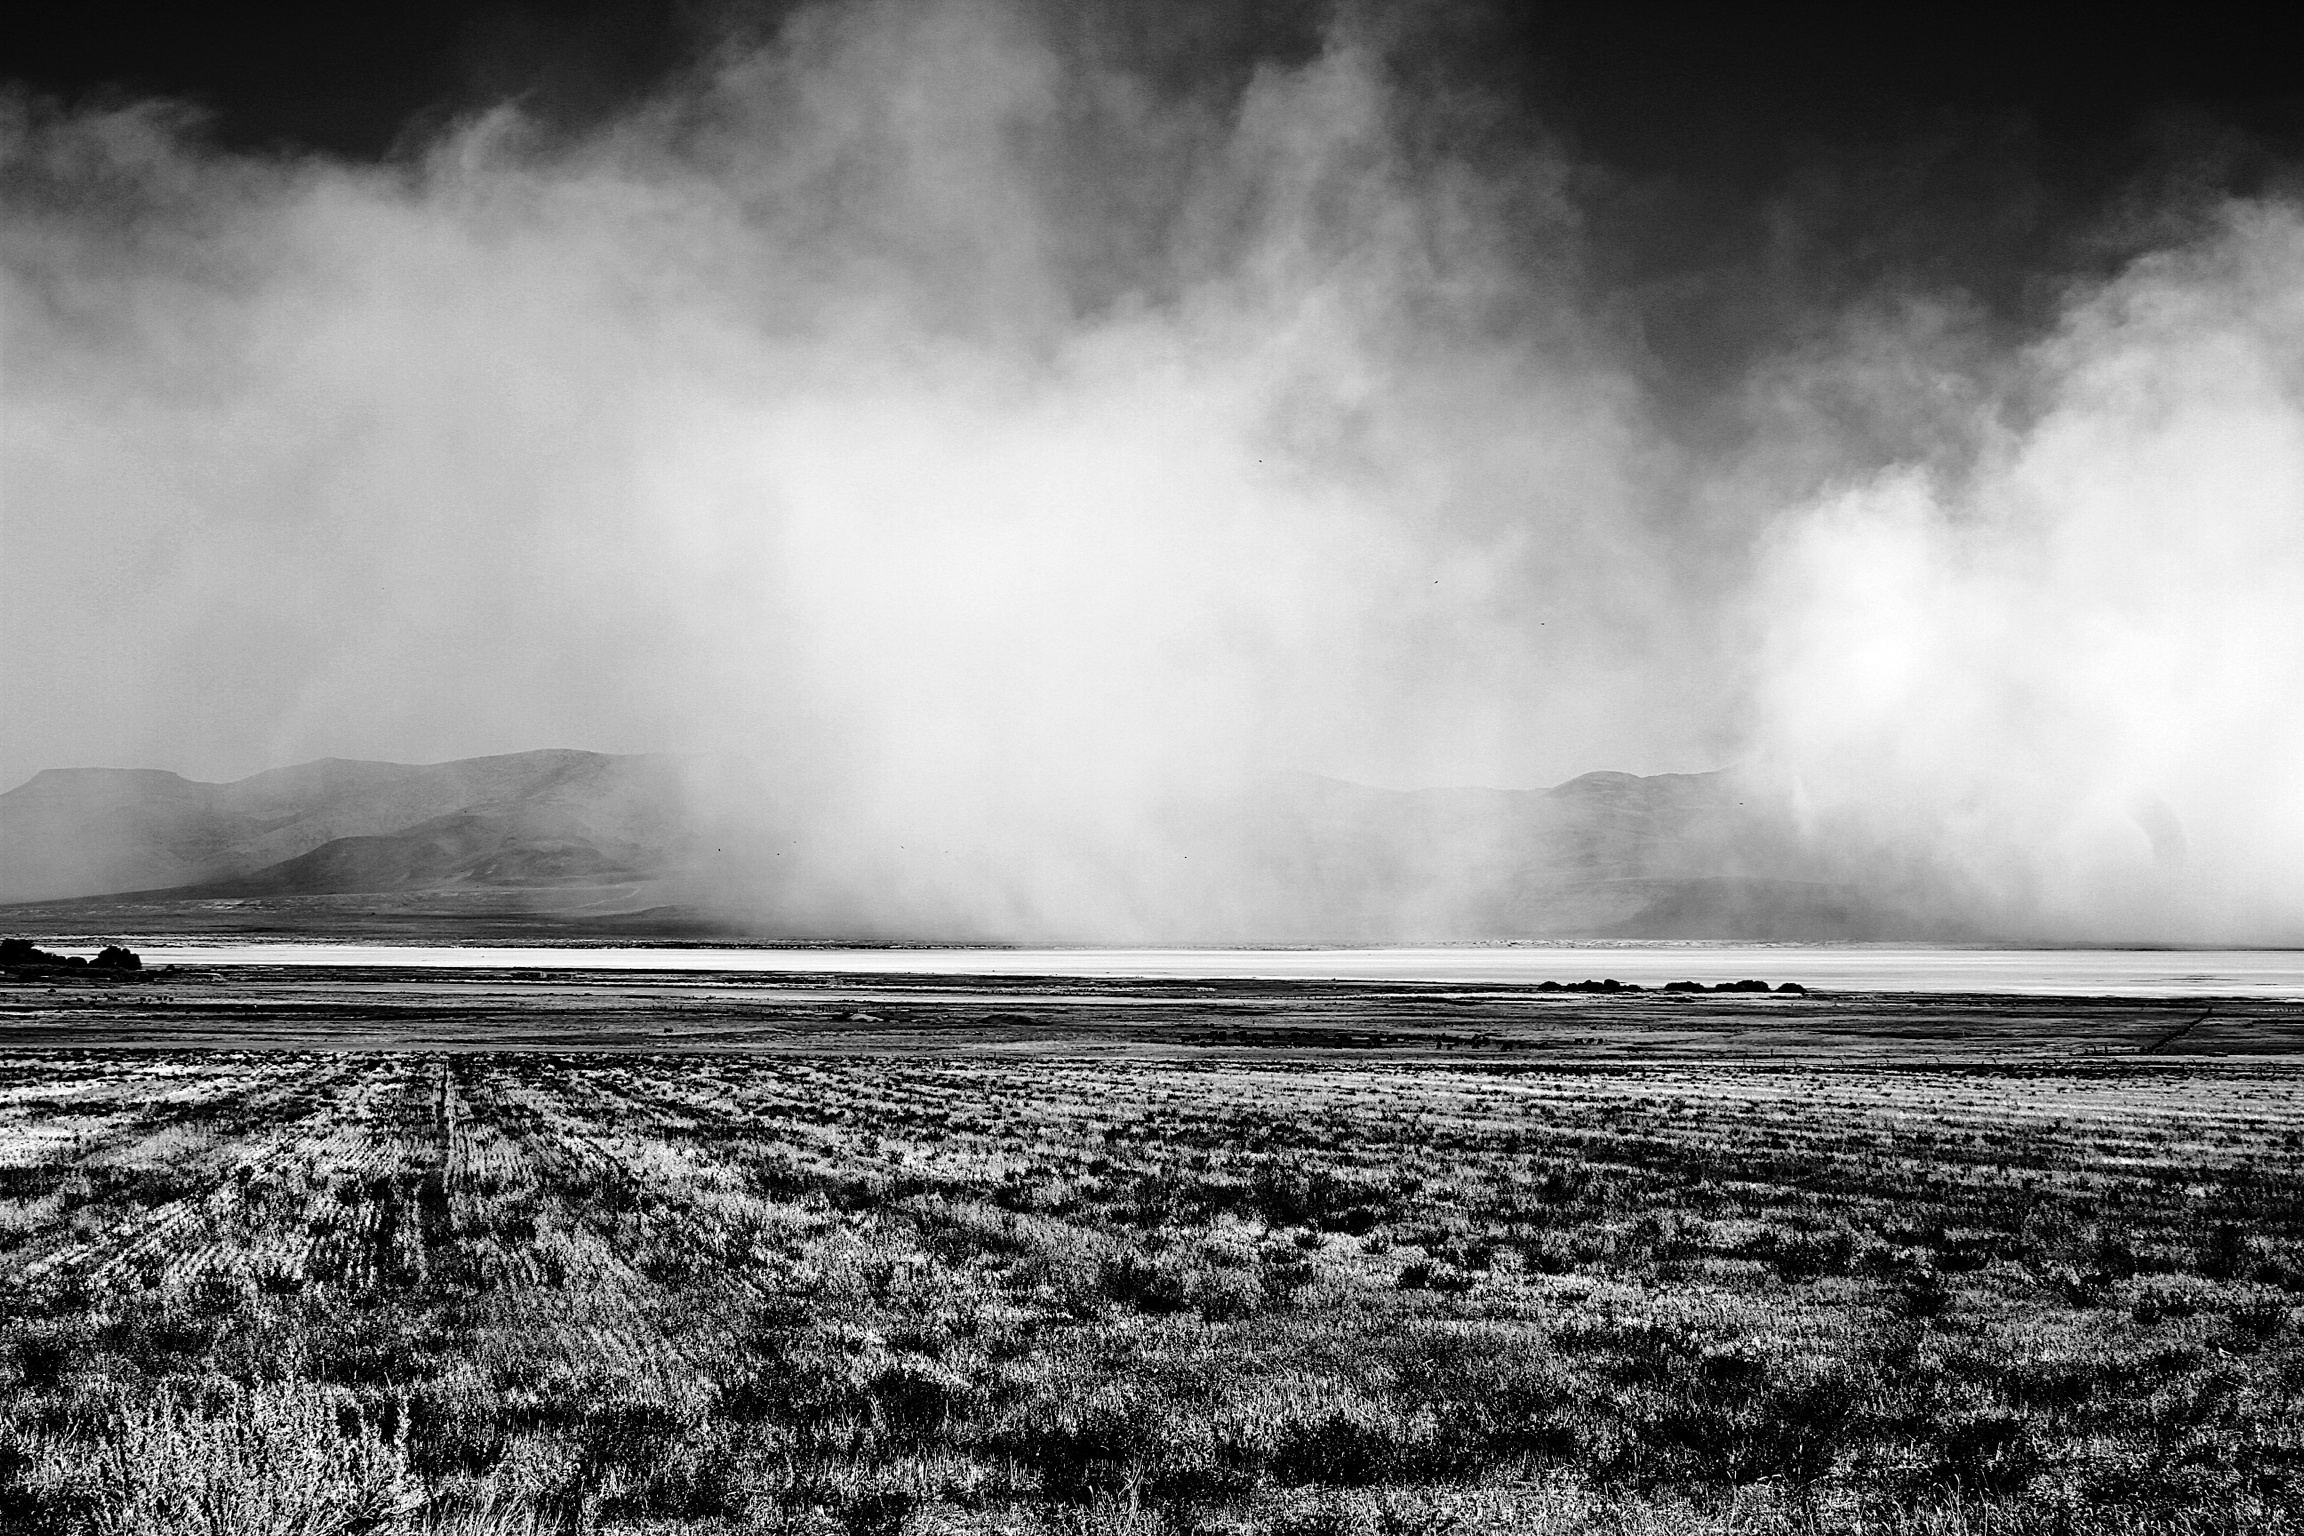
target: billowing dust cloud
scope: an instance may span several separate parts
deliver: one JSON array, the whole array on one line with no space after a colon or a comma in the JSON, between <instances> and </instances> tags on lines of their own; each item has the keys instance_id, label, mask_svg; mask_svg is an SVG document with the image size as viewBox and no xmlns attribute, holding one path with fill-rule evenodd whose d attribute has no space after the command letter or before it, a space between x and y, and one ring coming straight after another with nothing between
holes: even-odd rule
<instances>
[{"instance_id":1,"label":"billowing dust cloud","mask_svg":"<svg viewBox=\"0 0 2304 1536\"><path fill-rule=\"evenodd\" d=\"M2254 203L2069 299L2051 335L1981 348L1940 315L1838 324L1740 382L1757 439L1697 452L1652 393L1637 330L1589 257L1573 164L1532 138L1508 155L1455 153L1447 114L1404 94L1377 38L1340 23L1318 56L1183 90L1017 8L949 3L813 9L599 129L550 135L510 108L457 126L390 168L223 153L166 105L71 116L19 101L7 126L4 776L97 761L223 777L323 754L421 760L550 744L731 754L751 765L766 858L826 911L877 912L883 924L1139 934L1223 896L1182 868L1240 787L1293 768L1383 784L1550 784L1591 768L1740 770L1795 817L1816 870L1889 877L1906 900L2069 936L2304 935L2304 730L2292 719L2304 657L2304 228L2286 206ZM1935 422L1941 451L1907 463L1834 439L1834 391Z\"/></svg>"},{"instance_id":2,"label":"billowing dust cloud","mask_svg":"<svg viewBox=\"0 0 2304 1536\"><path fill-rule=\"evenodd\" d=\"M1970 419L1972 460L1956 472L1889 464L1773 521L1761 533L1757 748L1790 785L1821 841L1934 879L1980 913L2022 912L2045 934L2292 940L2304 933L2304 555L2304 222L2292 206L2233 206L2191 245L2142 258L2111 282L2074 295L2054 332L2014 359L2009 382Z\"/></svg>"}]
</instances>

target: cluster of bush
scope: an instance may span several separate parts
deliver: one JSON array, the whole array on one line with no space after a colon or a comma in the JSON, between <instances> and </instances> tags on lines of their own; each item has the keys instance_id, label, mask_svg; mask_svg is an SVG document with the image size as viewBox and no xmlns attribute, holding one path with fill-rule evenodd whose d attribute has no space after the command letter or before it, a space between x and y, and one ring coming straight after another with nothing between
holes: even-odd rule
<instances>
[{"instance_id":1,"label":"cluster of bush","mask_svg":"<svg viewBox=\"0 0 2304 1536\"><path fill-rule=\"evenodd\" d=\"M0 939L0 969L12 970L83 969L111 972L137 971L142 968L141 957L123 946L107 945L94 957L68 956L38 948L33 941L20 938Z\"/></svg>"}]
</instances>

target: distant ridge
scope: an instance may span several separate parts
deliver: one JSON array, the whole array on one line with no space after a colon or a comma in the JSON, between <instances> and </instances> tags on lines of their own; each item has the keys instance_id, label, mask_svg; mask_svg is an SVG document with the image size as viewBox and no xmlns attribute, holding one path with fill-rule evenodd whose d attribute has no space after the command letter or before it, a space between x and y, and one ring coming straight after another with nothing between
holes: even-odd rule
<instances>
[{"instance_id":1,"label":"distant ridge","mask_svg":"<svg viewBox=\"0 0 2304 1536\"><path fill-rule=\"evenodd\" d=\"M675 857L684 824L677 759L550 749L424 765L326 759L212 785L158 770L70 769L45 771L0 797L0 901L22 902L157 892L254 895L393 889L444 881L515 885L661 870Z\"/></svg>"},{"instance_id":2,"label":"distant ridge","mask_svg":"<svg viewBox=\"0 0 2304 1536\"><path fill-rule=\"evenodd\" d=\"M1597 770L1544 789L1383 789L1307 774L1277 778L1260 803L1244 856L1282 876L1272 883L1301 905L1263 925L1368 942L1534 938L1858 939L1932 934L1910 914L1820 867L1783 809L1729 772L1642 775Z\"/></svg>"},{"instance_id":3,"label":"distant ridge","mask_svg":"<svg viewBox=\"0 0 2304 1536\"><path fill-rule=\"evenodd\" d=\"M1849 939L1944 936L1818 866L1788 819L1731 774L1588 773L1546 789L1383 789L1310 774L1279 774L1227 795L1178 804L1154 851L1158 872L1116 866L1107 878L1136 907L1120 921L1063 908L1003 917L970 887L908 887L905 868L875 863L833 827L806 823L811 843L762 836L757 814L776 799L755 777L716 780L722 793L700 797L697 761L552 749L423 765L326 759L213 785L154 770L53 769L0 796L0 899L12 924L53 931L628 936L944 942L1473 942L1530 938Z\"/></svg>"}]
</instances>

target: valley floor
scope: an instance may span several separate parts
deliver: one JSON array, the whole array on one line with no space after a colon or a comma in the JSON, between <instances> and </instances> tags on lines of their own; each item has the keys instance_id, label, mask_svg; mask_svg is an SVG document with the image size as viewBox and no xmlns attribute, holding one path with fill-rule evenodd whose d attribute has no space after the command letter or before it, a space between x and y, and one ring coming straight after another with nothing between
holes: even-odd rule
<instances>
[{"instance_id":1,"label":"valley floor","mask_svg":"<svg viewBox=\"0 0 2304 1536\"><path fill-rule=\"evenodd\" d=\"M2287 1005L2190 1006L2077 1000L1536 996L1497 989L618 977L186 973L130 984L0 985L0 1528L61 1531L866 1532L2276 1531L2304 1521L2304 1061Z\"/></svg>"}]
</instances>

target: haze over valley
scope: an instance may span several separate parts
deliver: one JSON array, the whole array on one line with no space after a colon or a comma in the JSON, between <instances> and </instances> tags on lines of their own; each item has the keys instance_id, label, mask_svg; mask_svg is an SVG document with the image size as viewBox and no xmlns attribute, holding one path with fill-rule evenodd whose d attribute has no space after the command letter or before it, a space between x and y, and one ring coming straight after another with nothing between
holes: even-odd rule
<instances>
[{"instance_id":1,"label":"haze over valley","mask_svg":"<svg viewBox=\"0 0 2304 1536\"><path fill-rule=\"evenodd\" d=\"M823 844L800 819L779 818L772 792L728 763L558 750L422 766L329 759L213 785L154 770L51 770L0 796L0 905L14 920L150 931L334 932L376 929L437 938L472 920L494 933L1057 942L1402 942L1574 937L1660 938L1929 937L1945 930L1820 865L1782 812L1725 775L1588 774L1547 790L1385 790L1297 773L1246 784L1232 800L1173 805L1166 833L1072 909L1034 909L1029 890L967 890L941 851ZM942 893L947 904L895 907L860 880L845 905L825 897L834 869L879 872L887 889ZM987 882L1002 878L997 860L972 872Z\"/></svg>"}]
</instances>

